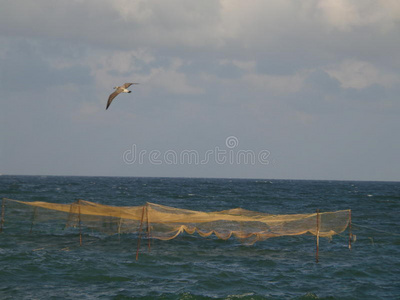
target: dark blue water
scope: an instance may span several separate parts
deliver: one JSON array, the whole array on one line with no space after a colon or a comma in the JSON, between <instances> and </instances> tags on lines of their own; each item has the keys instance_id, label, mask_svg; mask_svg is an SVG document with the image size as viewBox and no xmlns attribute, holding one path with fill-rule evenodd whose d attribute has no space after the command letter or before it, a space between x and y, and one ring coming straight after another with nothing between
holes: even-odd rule
<instances>
[{"instance_id":1,"label":"dark blue water","mask_svg":"<svg viewBox=\"0 0 400 300\"><path fill-rule=\"evenodd\" d=\"M142 244L140 259L135 261L137 242L134 235L110 236L86 233L83 237L84 243L80 248L78 232L54 232L37 230L29 235L29 228L22 224L20 230L15 230L16 224L5 215L4 231L0 236L0 299L288 299L400 299L400 182L303 181L277 180L186 179L148 178L83 177L4 176L0 176L0 196L25 201L41 201L68 203L81 199L111 205L141 205L147 202L195 210L212 211L241 207L246 209L277 214L300 213L313 213L317 208L324 212L352 208L353 232L357 237L351 252L348 248L348 232L333 237L332 241L321 239L319 263L315 263L315 236L276 237L247 247L233 238L225 242L214 237L202 238L196 235L183 235L171 241L152 241L152 250L147 253L145 240Z\"/></svg>"}]
</instances>

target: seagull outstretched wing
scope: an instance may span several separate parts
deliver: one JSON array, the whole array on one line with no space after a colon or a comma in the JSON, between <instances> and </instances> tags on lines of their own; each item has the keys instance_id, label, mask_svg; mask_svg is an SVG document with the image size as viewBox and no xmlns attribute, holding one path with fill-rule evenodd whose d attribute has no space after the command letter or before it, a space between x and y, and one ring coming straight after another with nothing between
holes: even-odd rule
<instances>
[{"instance_id":1,"label":"seagull outstretched wing","mask_svg":"<svg viewBox=\"0 0 400 300\"><path fill-rule=\"evenodd\" d=\"M107 110L113 100L120 92L119 92L117 88L116 91L115 91L109 96L107 104L106 109Z\"/></svg>"},{"instance_id":2,"label":"seagull outstretched wing","mask_svg":"<svg viewBox=\"0 0 400 300\"><path fill-rule=\"evenodd\" d=\"M140 84L138 83L126 83L122 86L125 88L127 88L133 84Z\"/></svg>"}]
</instances>

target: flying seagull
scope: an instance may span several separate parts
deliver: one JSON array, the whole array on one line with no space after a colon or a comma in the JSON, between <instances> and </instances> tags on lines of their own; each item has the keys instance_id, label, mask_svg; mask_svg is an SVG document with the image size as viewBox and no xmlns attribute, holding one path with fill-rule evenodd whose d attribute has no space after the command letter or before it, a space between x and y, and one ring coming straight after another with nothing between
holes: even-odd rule
<instances>
[{"instance_id":1,"label":"flying seagull","mask_svg":"<svg viewBox=\"0 0 400 300\"><path fill-rule=\"evenodd\" d=\"M118 94L123 93L132 93L127 88L133 84L139 84L137 83L126 83L121 86L114 87L115 91L109 96L107 104L106 109L107 110L113 100Z\"/></svg>"}]
</instances>

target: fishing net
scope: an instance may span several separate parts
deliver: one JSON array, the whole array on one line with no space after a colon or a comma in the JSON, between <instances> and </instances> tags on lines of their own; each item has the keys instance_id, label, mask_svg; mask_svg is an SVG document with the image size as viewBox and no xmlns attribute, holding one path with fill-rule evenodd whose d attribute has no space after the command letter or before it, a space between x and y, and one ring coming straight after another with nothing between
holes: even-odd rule
<instances>
[{"instance_id":1,"label":"fishing net","mask_svg":"<svg viewBox=\"0 0 400 300\"><path fill-rule=\"evenodd\" d=\"M17 218L31 228L40 223L45 223L48 227L79 228L80 232L84 229L89 229L110 234L133 233L146 234L148 238L164 240L172 240L182 233L194 234L196 233L202 237L207 237L213 234L221 239L226 240L233 236L239 239L242 243L251 244L273 237L300 235L308 233L322 237L330 237L344 231L350 223L350 210L304 214L295 214L277 215L251 211L239 208L221 211L209 212L196 211L176 208L150 203L140 206L126 206L122 207L105 205L82 200L77 201L70 204L60 204L44 202L28 202L9 199L3 199L2 206L0 232L3 228L6 220Z\"/></svg>"}]
</instances>

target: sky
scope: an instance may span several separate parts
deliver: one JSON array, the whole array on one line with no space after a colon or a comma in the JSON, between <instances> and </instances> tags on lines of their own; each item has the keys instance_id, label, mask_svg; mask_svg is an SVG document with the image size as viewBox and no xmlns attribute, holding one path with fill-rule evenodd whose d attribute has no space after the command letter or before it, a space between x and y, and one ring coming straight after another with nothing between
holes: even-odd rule
<instances>
[{"instance_id":1,"label":"sky","mask_svg":"<svg viewBox=\"0 0 400 300\"><path fill-rule=\"evenodd\" d=\"M42 0L0 0L0 174L181 177L399 181L400 175L400 1L396 0L201 0L78 0L64 1ZM105 111L107 100L113 88L126 82L137 82L141 84L131 86L132 93L119 95Z\"/></svg>"}]
</instances>

